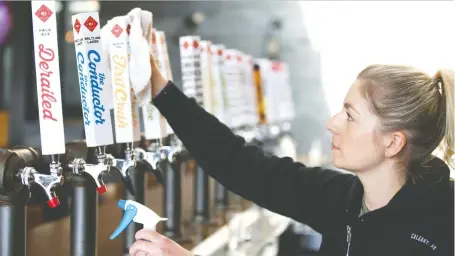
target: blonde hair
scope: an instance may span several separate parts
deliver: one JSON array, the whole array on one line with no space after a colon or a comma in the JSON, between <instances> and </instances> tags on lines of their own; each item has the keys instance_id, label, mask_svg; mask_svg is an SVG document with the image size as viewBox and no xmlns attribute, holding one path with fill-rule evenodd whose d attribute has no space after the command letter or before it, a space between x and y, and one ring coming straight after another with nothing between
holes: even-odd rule
<instances>
[{"instance_id":1,"label":"blonde hair","mask_svg":"<svg viewBox=\"0 0 455 256\"><path fill-rule=\"evenodd\" d=\"M406 135L407 142L401 154L405 169L410 172L409 164L415 164L422 165L429 160L436 149L442 151L444 161L453 168L455 122L454 117L454 72L446 69L440 70L432 77L413 67L398 65L371 65L360 72L357 78L362 84L363 94L370 104L371 110L381 119L381 132L403 131ZM409 173L413 179L422 177L423 173Z\"/></svg>"}]
</instances>

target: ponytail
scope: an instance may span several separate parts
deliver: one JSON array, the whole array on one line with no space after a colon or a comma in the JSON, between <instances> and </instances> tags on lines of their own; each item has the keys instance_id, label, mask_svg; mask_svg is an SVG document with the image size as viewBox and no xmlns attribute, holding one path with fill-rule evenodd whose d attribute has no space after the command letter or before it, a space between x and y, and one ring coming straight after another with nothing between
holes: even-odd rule
<instances>
[{"instance_id":1,"label":"ponytail","mask_svg":"<svg viewBox=\"0 0 455 256\"><path fill-rule=\"evenodd\" d=\"M454 111L455 113L454 90L455 85L454 82L454 71L443 69L439 70L433 78L434 84L440 87L443 98L445 102L445 126L444 137L439 146L440 149L443 154L443 159L451 168L455 168L454 161L452 158L454 156L455 130L455 124Z\"/></svg>"}]
</instances>

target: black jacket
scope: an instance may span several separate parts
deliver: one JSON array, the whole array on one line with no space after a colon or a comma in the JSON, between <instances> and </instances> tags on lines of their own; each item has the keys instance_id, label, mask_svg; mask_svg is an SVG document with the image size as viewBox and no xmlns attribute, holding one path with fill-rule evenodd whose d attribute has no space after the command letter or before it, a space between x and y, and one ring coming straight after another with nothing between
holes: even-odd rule
<instances>
[{"instance_id":1,"label":"black jacket","mask_svg":"<svg viewBox=\"0 0 455 256\"><path fill-rule=\"evenodd\" d=\"M414 184L409 182L397 193L387 206L370 212L359 218L363 187L356 176L322 168L310 168L289 158L281 158L265 154L260 148L245 144L244 139L233 134L230 129L200 107L194 100L187 97L171 82L154 98L153 102L167 120L176 134L206 172L230 190L268 209L309 225L322 234L323 238L321 249L322 255L347 255L349 237L351 237L349 256L368 256L372 255L385 256L454 256L454 197L453 184L449 179L449 169L438 157L431 161L428 166L436 176L431 180Z\"/></svg>"}]
</instances>

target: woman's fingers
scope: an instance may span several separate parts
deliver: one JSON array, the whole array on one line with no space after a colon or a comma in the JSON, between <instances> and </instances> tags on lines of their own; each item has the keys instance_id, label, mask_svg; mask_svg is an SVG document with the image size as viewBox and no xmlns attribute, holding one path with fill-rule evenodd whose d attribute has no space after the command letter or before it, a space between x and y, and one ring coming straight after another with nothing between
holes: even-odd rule
<instances>
[{"instance_id":1,"label":"woman's fingers","mask_svg":"<svg viewBox=\"0 0 455 256\"><path fill-rule=\"evenodd\" d=\"M162 235L155 231L148 229L142 229L137 232L136 231L135 238L137 240L146 240L160 245L161 244L168 238Z\"/></svg>"},{"instance_id":2,"label":"woman's fingers","mask_svg":"<svg viewBox=\"0 0 455 256\"><path fill-rule=\"evenodd\" d=\"M135 237L138 241L130 248L131 252L147 252L151 256L190 256L193 254L184 248L174 241L167 237L160 234L155 231L147 229L144 229L137 231ZM137 256L141 256L132 254L130 255Z\"/></svg>"},{"instance_id":3,"label":"woman's fingers","mask_svg":"<svg viewBox=\"0 0 455 256\"><path fill-rule=\"evenodd\" d=\"M168 81L168 80L161 72L153 56L151 54L150 57L152 72L151 82L152 86L152 97L154 97L159 94L159 93L166 85Z\"/></svg>"},{"instance_id":4,"label":"woman's fingers","mask_svg":"<svg viewBox=\"0 0 455 256\"><path fill-rule=\"evenodd\" d=\"M131 246L129 250L129 254L132 256L162 256L163 254L161 249L158 245L151 242L145 241L140 241L138 240Z\"/></svg>"}]
</instances>

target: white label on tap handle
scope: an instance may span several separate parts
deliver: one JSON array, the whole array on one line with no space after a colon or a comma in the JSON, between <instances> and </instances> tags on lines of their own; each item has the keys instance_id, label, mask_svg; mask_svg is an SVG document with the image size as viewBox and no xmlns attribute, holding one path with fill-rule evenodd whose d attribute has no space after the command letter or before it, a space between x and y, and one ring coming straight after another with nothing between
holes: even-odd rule
<instances>
[{"instance_id":1,"label":"white label on tap handle","mask_svg":"<svg viewBox=\"0 0 455 256\"><path fill-rule=\"evenodd\" d=\"M253 60L251 56L247 55L243 55L243 63L242 61L244 76L243 74L244 82L244 90L247 103L247 114L246 112L248 124L250 126L256 126L259 122L259 117L257 111L258 106L257 105L255 91L255 87L253 73Z\"/></svg>"},{"instance_id":2,"label":"white label on tap handle","mask_svg":"<svg viewBox=\"0 0 455 256\"><path fill-rule=\"evenodd\" d=\"M213 98L213 82L212 69L211 71L212 65L212 56L211 47L212 43L210 41L202 40L200 43L200 48L201 54L200 52L201 64L201 72L203 88L203 105L206 111L214 115Z\"/></svg>"},{"instance_id":3,"label":"white label on tap handle","mask_svg":"<svg viewBox=\"0 0 455 256\"><path fill-rule=\"evenodd\" d=\"M147 140L158 139L165 137L167 135L166 128L166 121L161 115L158 109L151 103L148 105L143 107L142 111L144 123L144 135ZM153 56L158 67L164 76L167 76L166 71L164 67L164 58L161 43L162 38L159 33L154 29L152 29L151 34L150 42L149 43L150 47L150 51Z\"/></svg>"},{"instance_id":4,"label":"white label on tap handle","mask_svg":"<svg viewBox=\"0 0 455 256\"><path fill-rule=\"evenodd\" d=\"M224 87L224 80L222 71L223 63L224 63L223 52L225 48L223 45L211 45L212 58L212 62L211 69L212 67L213 85L213 112L218 119L222 122L226 122L227 113L226 113L224 96L225 98Z\"/></svg>"},{"instance_id":5,"label":"white label on tap handle","mask_svg":"<svg viewBox=\"0 0 455 256\"><path fill-rule=\"evenodd\" d=\"M165 133L166 129L165 124L166 126L166 122L165 120L161 115L159 111L156 107L151 104L148 105L143 107L142 108L142 112L144 123L144 135L145 139L150 140L159 139L164 138L167 134Z\"/></svg>"},{"instance_id":6,"label":"white label on tap handle","mask_svg":"<svg viewBox=\"0 0 455 256\"><path fill-rule=\"evenodd\" d=\"M282 123L284 121L290 121L295 118L295 112L293 103L292 94L289 78L289 70L287 64L279 61L272 61L268 59L256 59L257 63L260 67L261 73L261 78L264 89L264 99L266 102L266 110L268 122L274 124Z\"/></svg>"},{"instance_id":7,"label":"white label on tap handle","mask_svg":"<svg viewBox=\"0 0 455 256\"><path fill-rule=\"evenodd\" d=\"M131 80L129 84L130 85L131 99L132 116L133 132L133 142L140 141L140 135L141 137L140 130L140 120L139 115L140 113L138 104L138 100L135 92L131 85ZM127 46L128 56L128 60L129 62L131 58L130 37L130 25L131 24L127 23L126 33L127 37Z\"/></svg>"},{"instance_id":8,"label":"white label on tap handle","mask_svg":"<svg viewBox=\"0 0 455 256\"><path fill-rule=\"evenodd\" d=\"M280 108L281 112L280 113L283 117L284 122L285 121L291 121L295 118L295 114L294 103L292 95L292 90L290 82L289 65L288 67L287 63L282 62L280 63L281 67L279 70L280 72L280 81L282 81L283 85L283 90L281 90L281 94L280 95L281 99L280 102L282 103Z\"/></svg>"},{"instance_id":9,"label":"white label on tap handle","mask_svg":"<svg viewBox=\"0 0 455 256\"><path fill-rule=\"evenodd\" d=\"M112 99L111 84L105 84L106 78L106 70L103 59L110 56L102 56L101 45L101 32L99 15L96 11L91 13L85 13L77 14L72 16L72 22L76 55L83 116L83 120L86 137L86 142L88 147L93 147L114 144L110 112L108 106L110 106Z\"/></svg>"},{"instance_id":10,"label":"white label on tap handle","mask_svg":"<svg viewBox=\"0 0 455 256\"><path fill-rule=\"evenodd\" d=\"M139 118L140 112L139 107L137 103L137 97L136 97L133 89L131 87L132 107L133 119L132 117L133 123L133 142L140 141L141 132L140 129L140 116Z\"/></svg>"},{"instance_id":11,"label":"white label on tap handle","mask_svg":"<svg viewBox=\"0 0 455 256\"><path fill-rule=\"evenodd\" d=\"M235 129L240 127L245 124L245 99L242 94L242 80L241 71L239 63L241 59L239 57L239 51L232 49L226 49L224 53L224 64L223 71L225 75L226 83L226 91L227 97L226 97L229 114L230 123L230 127Z\"/></svg>"},{"instance_id":12,"label":"white label on tap handle","mask_svg":"<svg viewBox=\"0 0 455 256\"><path fill-rule=\"evenodd\" d=\"M133 103L132 90L129 75L129 65L128 60L129 56L128 43L129 38L127 30L128 28L128 24L125 17L117 17L110 21L111 27L111 31L109 41L111 74L112 80L113 101L115 126L116 140L117 143L129 143L135 141L135 135L134 137L135 128L133 124Z\"/></svg>"},{"instance_id":13,"label":"white label on tap handle","mask_svg":"<svg viewBox=\"0 0 455 256\"><path fill-rule=\"evenodd\" d=\"M36 77L38 106L39 112L40 127L41 147L43 155L60 154L65 154L65 146L64 127L62 110L61 89L57 35L56 10L54 1L31 1L32 11L34 46Z\"/></svg>"},{"instance_id":14,"label":"white label on tap handle","mask_svg":"<svg viewBox=\"0 0 455 256\"><path fill-rule=\"evenodd\" d=\"M164 68L163 71L168 79L172 81L173 80L172 71L170 63L169 53L168 50L167 43L164 31L157 31L157 36L159 40L158 49L160 53L163 57Z\"/></svg>"},{"instance_id":15,"label":"white label on tap handle","mask_svg":"<svg viewBox=\"0 0 455 256\"><path fill-rule=\"evenodd\" d=\"M199 105L203 106L203 89L201 73L200 50L200 38L197 36L184 36L179 38L180 47L181 67L183 92L189 97L193 97Z\"/></svg>"},{"instance_id":16,"label":"white label on tap handle","mask_svg":"<svg viewBox=\"0 0 455 256\"><path fill-rule=\"evenodd\" d=\"M158 54L160 61L161 65L160 67L162 72L169 80L173 81L172 69L171 68L169 54L165 35L164 31L157 31L157 46ZM162 116L161 120L163 121L159 124L163 125L161 126L167 133L167 135L172 134L174 133L168 122ZM164 126L162 122L166 123L164 124Z\"/></svg>"}]
</instances>

